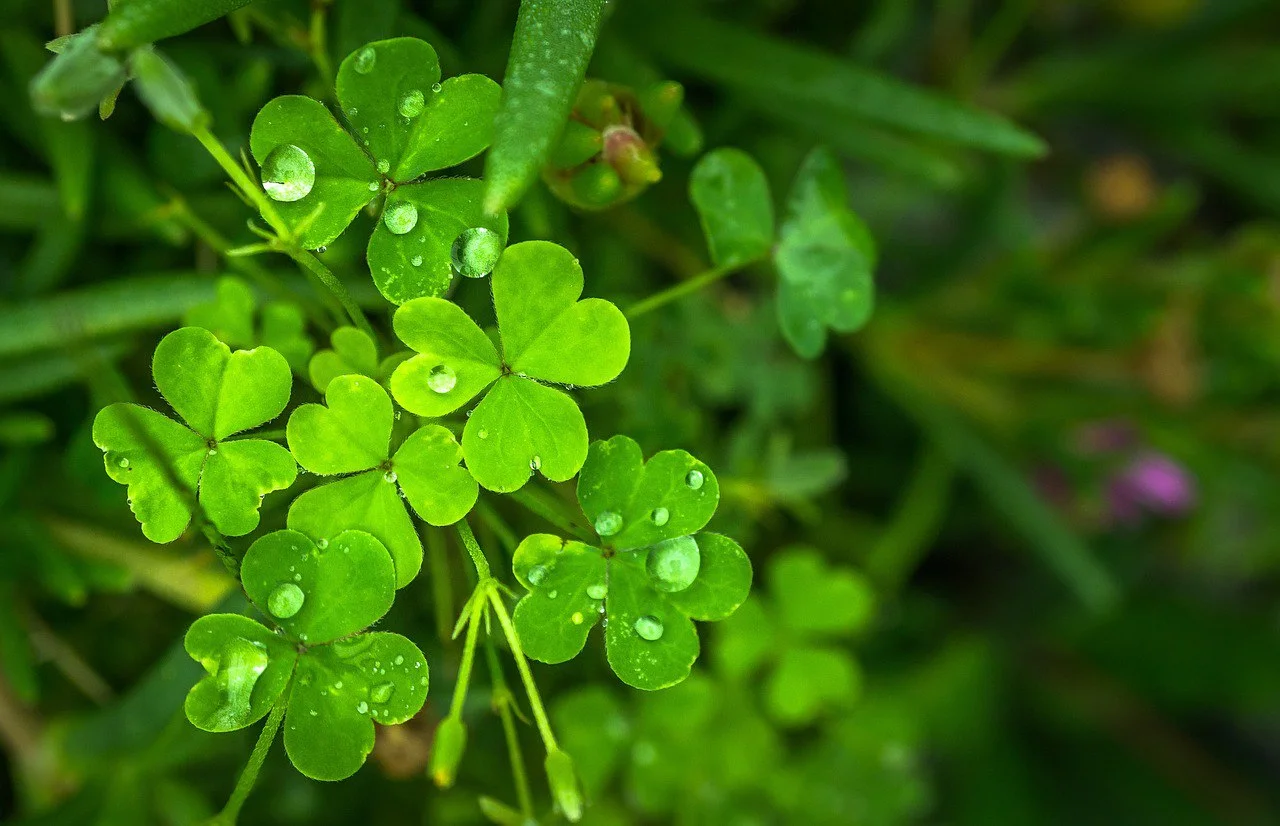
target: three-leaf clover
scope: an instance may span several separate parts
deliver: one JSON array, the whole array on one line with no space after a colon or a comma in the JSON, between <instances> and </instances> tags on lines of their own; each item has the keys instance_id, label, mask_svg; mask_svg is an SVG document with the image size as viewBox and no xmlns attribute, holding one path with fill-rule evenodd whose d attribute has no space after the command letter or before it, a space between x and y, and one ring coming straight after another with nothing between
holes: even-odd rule
<instances>
[{"instance_id":1,"label":"three-leaf clover","mask_svg":"<svg viewBox=\"0 0 1280 826\"><path fill-rule=\"evenodd\" d=\"M191 307L183 317L184 326L202 327L212 332L228 346L241 348L262 345L270 347L283 355L294 370L303 372L314 349L314 344L305 331L306 323L301 311L296 305L282 301L271 301L262 306L259 322L256 326L254 315L258 310L258 300L251 287L239 278L224 276L217 281L215 300Z\"/></svg>"},{"instance_id":2,"label":"three-leaf clover","mask_svg":"<svg viewBox=\"0 0 1280 826\"><path fill-rule=\"evenodd\" d=\"M356 327L345 326L335 329L331 336L331 348L321 349L312 356L307 369L308 377L319 392L324 393L331 381L339 376L348 375L362 375L376 380L386 386L395 367L412 354L402 351L379 360L376 342L367 334Z\"/></svg>"},{"instance_id":3,"label":"three-leaf clover","mask_svg":"<svg viewBox=\"0 0 1280 826\"><path fill-rule=\"evenodd\" d=\"M854 570L830 568L818 551L798 547L779 554L769 562L769 599L750 597L732 619L721 626L716 659L722 671L734 679L748 678L767 662L775 663L764 685L765 706L773 718L785 725L803 725L813 722L825 710L850 704L861 692L861 673L851 653L834 644L866 627L874 615L875 599L870 583Z\"/></svg>"},{"instance_id":4,"label":"three-leaf clover","mask_svg":"<svg viewBox=\"0 0 1280 826\"><path fill-rule=\"evenodd\" d=\"M309 490L297 498L289 510L288 526L318 541L346 528L367 531L385 546L395 564L397 588L408 584L420 570L423 554L421 543L405 505L406 499L421 518L436 526L452 524L469 512L478 497L478 484L461 464L462 451L451 431L434 423L414 431L392 454L391 441L395 412L390 397L378 383L364 376L348 375L332 379L326 390L327 407L316 403L299 406L290 416L287 427L288 447L303 469L323 475L344 475L341 479Z\"/></svg>"},{"instance_id":5,"label":"three-leaf clover","mask_svg":"<svg viewBox=\"0 0 1280 826\"><path fill-rule=\"evenodd\" d=\"M431 417L449 414L489 388L466 422L461 442L467 465L479 483L490 490L509 493L522 487L536 470L555 482L571 479L587 457L588 435L583 415L572 397L548 384L596 386L612 381L625 367L630 351L630 331L624 315L611 302L593 298L579 300L584 284L582 269L570 252L548 241L527 241L506 249L492 275L492 288L501 348L459 307L441 298L421 298L403 305L394 316L394 330L401 340L418 353L395 369L390 381L394 397L406 410Z\"/></svg>"},{"instance_id":6,"label":"three-leaf clover","mask_svg":"<svg viewBox=\"0 0 1280 826\"><path fill-rule=\"evenodd\" d=\"M494 234L505 244L508 226L505 214L491 215L482 210L483 183L462 177L419 180L427 173L455 166L481 153L489 144L500 93L499 85L482 75L466 74L441 82L437 54L428 43L412 38L398 38L369 44L348 55L339 68L335 89L346 127L320 101L297 95L278 97L267 103L255 118L250 137L250 150L261 168L263 188L306 249L328 245L344 231L359 211L385 191L385 202L366 254L375 284L389 301L399 304L418 296L442 295L451 283L453 246L468 229Z\"/></svg>"},{"instance_id":7,"label":"three-leaf clover","mask_svg":"<svg viewBox=\"0 0 1280 826\"><path fill-rule=\"evenodd\" d=\"M875 242L862 220L848 207L843 175L833 154L819 146L807 156L796 175L776 244L772 201L767 179L757 163L741 150L723 148L707 153L699 161L690 177L690 197L700 216L712 260L719 267L739 267L771 257L778 274L777 311L781 332L794 351L803 357L814 358L824 350L828 328L843 333L858 331L869 319L874 301L873 273L876 261Z\"/></svg>"},{"instance_id":8,"label":"three-leaf clover","mask_svg":"<svg viewBox=\"0 0 1280 826\"><path fill-rule=\"evenodd\" d=\"M231 437L271 420L284 410L290 394L291 372L283 356L268 347L233 351L204 328L185 327L168 334L156 348L152 368L156 387L185 424L137 404L118 403L100 410L93 424L93 442L105 452L105 470L114 481L127 485L130 506L148 539L161 543L177 540L192 519L195 501L215 527L225 535L244 535L258 527L260 499L267 493L289 487L296 478L297 466L287 449L267 440Z\"/></svg>"},{"instance_id":9,"label":"three-leaf clover","mask_svg":"<svg viewBox=\"0 0 1280 826\"><path fill-rule=\"evenodd\" d=\"M185 649L208 673L190 691L184 704L187 717L197 728L215 733L240 729L264 717L277 702L286 702L284 741L290 760L303 775L320 780L343 780L360 768L375 743L374 721L388 726L406 721L421 709L428 690L428 668L423 654L409 639L390 632L362 632L388 612L394 599L395 571L386 549L371 535L354 529L317 542L296 531L284 530L262 536L246 552L240 572L247 597L279 628L276 633L249 617L231 614L206 615L195 622L186 634Z\"/></svg>"},{"instance_id":10,"label":"three-leaf clover","mask_svg":"<svg viewBox=\"0 0 1280 826\"><path fill-rule=\"evenodd\" d=\"M624 683L652 691L674 685L687 677L700 649L693 620L710 621L725 619L745 600L751 585L751 564L740 546L727 536L699 532L713 516L719 500L719 487L712 470L683 450L662 451L645 463L639 445L624 435L593 443L578 482L578 500L601 540L597 547L540 533L525 538L514 552L513 573L529 591L515 607L514 622L527 655L547 663L565 662L581 652L590 630L602 616L608 664Z\"/></svg>"}]
</instances>

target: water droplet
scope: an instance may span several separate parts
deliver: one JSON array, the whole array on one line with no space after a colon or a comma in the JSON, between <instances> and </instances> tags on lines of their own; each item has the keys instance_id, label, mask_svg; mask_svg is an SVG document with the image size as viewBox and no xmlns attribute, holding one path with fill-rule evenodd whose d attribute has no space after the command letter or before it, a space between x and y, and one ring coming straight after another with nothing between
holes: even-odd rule
<instances>
[{"instance_id":1,"label":"water droplet","mask_svg":"<svg viewBox=\"0 0 1280 826\"><path fill-rule=\"evenodd\" d=\"M529 466L531 470L536 471L540 470L542 463L540 456L536 455L531 458Z\"/></svg>"},{"instance_id":2,"label":"water droplet","mask_svg":"<svg viewBox=\"0 0 1280 826\"><path fill-rule=\"evenodd\" d=\"M623 523L623 519L621 515L616 512L610 511L604 511L599 514L596 519L594 525L596 532L602 537L608 537L616 534L622 529Z\"/></svg>"},{"instance_id":3,"label":"water droplet","mask_svg":"<svg viewBox=\"0 0 1280 826\"><path fill-rule=\"evenodd\" d=\"M637 634L644 639L650 641L656 641L662 637L664 630L663 623L657 617L650 615L646 615L635 620L633 627Z\"/></svg>"},{"instance_id":4,"label":"water droplet","mask_svg":"<svg viewBox=\"0 0 1280 826\"><path fill-rule=\"evenodd\" d=\"M369 710L369 705L365 701L361 701L356 708L357 712L361 714L366 714Z\"/></svg>"},{"instance_id":5,"label":"water droplet","mask_svg":"<svg viewBox=\"0 0 1280 826\"><path fill-rule=\"evenodd\" d=\"M368 185L368 191L373 192L377 192L380 188L378 183L371 181Z\"/></svg>"},{"instance_id":6,"label":"water droplet","mask_svg":"<svg viewBox=\"0 0 1280 826\"><path fill-rule=\"evenodd\" d=\"M318 540L317 539L316 544L319 549L323 550L327 548L329 544L329 540L325 538L322 538Z\"/></svg>"},{"instance_id":7,"label":"water droplet","mask_svg":"<svg viewBox=\"0 0 1280 826\"><path fill-rule=\"evenodd\" d=\"M394 692L394 686L390 681L373 686L370 691L370 700L375 703L384 704L389 701Z\"/></svg>"},{"instance_id":8,"label":"water droplet","mask_svg":"<svg viewBox=\"0 0 1280 826\"><path fill-rule=\"evenodd\" d=\"M127 457L121 457L118 462L118 466L122 468L129 468L130 462Z\"/></svg>"},{"instance_id":9,"label":"water droplet","mask_svg":"<svg viewBox=\"0 0 1280 826\"><path fill-rule=\"evenodd\" d=\"M322 245L316 248L316 252L319 254L323 254L327 252L327 246Z\"/></svg>"},{"instance_id":10,"label":"water droplet","mask_svg":"<svg viewBox=\"0 0 1280 826\"><path fill-rule=\"evenodd\" d=\"M383 474L383 478L385 482L390 483L395 483L397 480L397 474L392 470L388 470Z\"/></svg>"},{"instance_id":11,"label":"water droplet","mask_svg":"<svg viewBox=\"0 0 1280 826\"><path fill-rule=\"evenodd\" d=\"M411 265L415 267L419 267L422 265L424 258L420 255L415 255L411 260Z\"/></svg>"},{"instance_id":12,"label":"water droplet","mask_svg":"<svg viewBox=\"0 0 1280 826\"><path fill-rule=\"evenodd\" d=\"M354 62L354 68L357 73L362 74L369 74L373 69L376 62L376 53L373 47L369 46L362 49L355 55Z\"/></svg>"},{"instance_id":13,"label":"water droplet","mask_svg":"<svg viewBox=\"0 0 1280 826\"><path fill-rule=\"evenodd\" d=\"M700 569L700 552L695 539L690 536L671 538L650 547L646 561L646 568L655 586L658 590L670 593L681 591L689 587L697 576Z\"/></svg>"},{"instance_id":14,"label":"water droplet","mask_svg":"<svg viewBox=\"0 0 1280 826\"><path fill-rule=\"evenodd\" d=\"M580 612L574 612L571 616L571 622L576 625L581 625L584 620L584 615Z\"/></svg>"},{"instance_id":15,"label":"water droplet","mask_svg":"<svg viewBox=\"0 0 1280 826\"><path fill-rule=\"evenodd\" d=\"M455 388L457 381L456 372L446 364L438 364L430 370L427 379L427 385L434 393L445 394L450 392Z\"/></svg>"},{"instance_id":16,"label":"water droplet","mask_svg":"<svg viewBox=\"0 0 1280 826\"><path fill-rule=\"evenodd\" d=\"M416 226L418 218L418 210L414 204L406 201L401 201L389 206L385 211L383 217L384 223L390 232L397 235L402 235L408 233Z\"/></svg>"},{"instance_id":17,"label":"water droplet","mask_svg":"<svg viewBox=\"0 0 1280 826\"><path fill-rule=\"evenodd\" d=\"M530 584L536 586L542 583L550 571L546 566L540 565L535 565L530 568L526 574L526 578Z\"/></svg>"},{"instance_id":18,"label":"water droplet","mask_svg":"<svg viewBox=\"0 0 1280 826\"><path fill-rule=\"evenodd\" d=\"M340 679L333 684L332 688L335 690L339 690L343 688L343 683Z\"/></svg>"},{"instance_id":19,"label":"water droplet","mask_svg":"<svg viewBox=\"0 0 1280 826\"><path fill-rule=\"evenodd\" d=\"M390 169L390 162L384 158L378 161L376 166L379 173L384 175L388 173Z\"/></svg>"},{"instance_id":20,"label":"water droplet","mask_svg":"<svg viewBox=\"0 0 1280 826\"><path fill-rule=\"evenodd\" d=\"M408 118L415 118L421 114L425 106L425 97L423 92L418 89L413 89L403 95L400 100L398 106L398 110L403 117Z\"/></svg>"},{"instance_id":21,"label":"water droplet","mask_svg":"<svg viewBox=\"0 0 1280 826\"><path fill-rule=\"evenodd\" d=\"M271 199L281 202L292 202L300 200L311 192L315 182L315 165L307 153L298 146L290 144L282 144L271 151L264 160L261 171L263 189Z\"/></svg>"},{"instance_id":22,"label":"water droplet","mask_svg":"<svg viewBox=\"0 0 1280 826\"><path fill-rule=\"evenodd\" d=\"M395 665L402 665L404 662L404 657L401 655L397 655L393 661Z\"/></svg>"},{"instance_id":23,"label":"water droplet","mask_svg":"<svg viewBox=\"0 0 1280 826\"><path fill-rule=\"evenodd\" d=\"M546 593L549 599L556 599L558 596L558 590L553 589Z\"/></svg>"},{"instance_id":24,"label":"water droplet","mask_svg":"<svg viewBox=\"0 0 1280 826\"><path fill-rule=\"evenodd\" d=\"M351 117L355 117L358 113L358 107L351 107L348 111L348 115Z\"/></svg>"},{"instance_id":25,"label":"water droplet","mask_svg":"<svg viewBox=\"0 0 1280 826\"><path fill-rule=\"evenodd\" d=\"M693 490L698 490L704 485L704 476L702 472L696 469L689 471L685 478L686 485Z\"/></svg>"},{"instance_id":26,"label":"water droplet","mask_svg":"<svg viewBox=\"0 0 1280 826\"><path fill-rule=\"evenodd\" d=\"M253 643L242 638L235 638L226 643L214 669L215 681L223 694L224 703L215 714L215 723L220 727L237 727L246 723L243 719L249 710L252 691L259 677L266 669L270 661L267 652Z\"/></svg>"},{"instance_id":27,"label":"water droplet","mask_svg":"<svg viewBox=\"0 0 1280 826\"><path fill-rule=\"evenodd\" d=\"M431 88L432 92L436 93L440 92L442 88L442 84L438 82L432 84Z\"/></svg>"},{"instance_id":28,"label":"water droplet","mask_svg":"<svg viewBox=\"0 0 1280 826\"><path fill-rule=\"evenodd\" d=\"M278 585L269 595L267 601L267 606L270 613L278 619L287 619L297 614L305 602L305 594L298 585L291 582Z\"/></svg>"},{"instance_id":29,"label":"water droplet","mask_svg":"<svg viewBox=\"0 0 1280 826\"><path fill-rule=\"evenodd\" d=\"M660 527L666 525L669 520L670 513L668 509L664 507L658 507L651 512L650 517L654 525Z\"/></svg>"},{"instance_id":30,"label":"water droplet","mask_svg":"<svg viewBox=\"0 0 1280 826\"><path fill-rule=\"evenodd\" d=\"M302 579L302 574L300 573L295 573L293 578L295 582L303 580Z\"/></svg>"},{"instance_id":31,"label":"water droplet","mask_svg":"<svg viewBox=\"0 0 1280 826\"><path fill-rule=\"evenodd\" d=\"M451 248L451 258L454 269L463 276L473 278L481 278L492 272L503 252L503 241L500 234L483 227L473 227L465 230L456 237Z\"/></svg>"},{"instance_id":32,"label":"water droplet","mask_svg":"<svg viewBox=\"0 0 1280 826\"><path fill-rule=\"evenodd\" d=\"M487 439L488 435L488 431L482 428L477 434L480 439Z\"/></svg>"},{"instance_id":33,"label":"water droplet","mask_svg":"<svg viewBox=\"0 0 1280 826\"><path fill-rule=\"evenodd\" d=\"M207 455L212 456L217 454L217 452L218 452L216 448L211 448L207 450Z\"/></svg>"},{"instance_id":34,"label":"water droplet","mask_svg":"<svg viewBox=\"0 0 1280 826\"><path fill-rule=\"evenodd\" d=\"M596 583L587 587L586 592L591 599L600 600L604 599L607 594L607 586L602 583Z\"/></svg>"}]
</instances>

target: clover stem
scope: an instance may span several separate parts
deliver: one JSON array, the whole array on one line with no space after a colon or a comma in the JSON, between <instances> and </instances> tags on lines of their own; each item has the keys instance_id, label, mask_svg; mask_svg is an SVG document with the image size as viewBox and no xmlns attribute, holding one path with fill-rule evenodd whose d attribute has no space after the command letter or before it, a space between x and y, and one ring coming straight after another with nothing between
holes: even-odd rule
<instances>
[{"instance_id":1,"label":"clover stem","mask_svg":"<svg viewBox=\"0 0 1280 826\"><path fill-rule=\"evenodd\" d=\"M564 532L572 535L580 541L591 543L596 542L596 535L576 523L562 511L561 502L532 486L527 487L509 494L512 499L536 515L541 517Z\"/></svg>"},{"instance_id":2,"label":"clover stem","mask_svg":"<svg viewBox=\"0 0 1280 826\"><path fill-rule=\"evenodd\" d=\"M545 747L548 752L558 750L558 745L524 653L510 616L500 594L494 590L489 592L489 599L504 633L520 674L530 702L530 707Z\"/></svg>"},{"instance_id":3,"label":"clover stem","mask_svg":"<svg viewBox=\"0 0 1280 826\"><path fill-rule=\"evenodd\" d=\"M523 815L528 819L533 818L533 805L529 782L511 706L513 698L500 665L492 638L486 635L484 642L487 663L491 674L493 686L493 704L501 719L520 808Z\"/></svg>"},{"instance_id":4,"label":"clover stem","mask_svg":"<svg viewBox=\"0 0 1280 826\"><path fill-rule=\"evenodd\" d=\"M275 232L284 239L290 237L289 229L261 187L253 180L242 166L236 162L217 138L204 126L193 131L193 135L229 176L239 191L241 196L252 203Z\"/></svg>"},{"instance_id":5,"label":"clover stem","mask_svg":"<svg viewBox=\"0 0 1280 826\"><path fill-rule=\"evenodd\" d=\"M628 319L634 319L698 290L754 262L751 261L713 267L687 280L678 283L646 298L630 306L625 312Z\"/></svg>"},{"instance_id":6,"label":"clover stem","mask_svg":"<svg viewBox=\"0 0 1280 826\"><path fill-rule=\"evenodd\" d=\"M209 821L209 826L233 826L237 821L240 810L253 788L262 765L274 741L286 711L286 695L282 694L271 710L248 761L243 769L232 793L222 811Z\"/></svg>"},{"instance_id":7,"label":"clover stem","mask_svg":"<svg viewBox=\"0 0 1280 826\"><path fill-rule=\"evenodd\" d=\"M377 337L363 312L343 283L327 266L311 253L295 246L290 246L283 249L304 271L322 284L340 303L355 326L376 340Z\"/></svg>"},{"instance_id":8,"label":"clover stem","mask_svg":"<svg viewBox=\"0 0 1280 826\"><path fill-rule=\"evenodd\" d=\"M456 523L456 529L463 544L470 556L477 573L479 583L477 587L479 587L492 578L489 564L472 531L472 530L464 517Z\"/></svg>"},{"instance_id":9,"label":"clover stem","mask_svg":"<svg viewBox=\"0 0 1280 826\"><path fill-rule=\"evenodd\" d=\"M483 600L475 600L470 607L471 614L458 675L450 707L449 716L460 718L468 689L474 662L474 658L484 605ZM486 583L478 587L488 587Z\"/></svg>"}]
</instances>

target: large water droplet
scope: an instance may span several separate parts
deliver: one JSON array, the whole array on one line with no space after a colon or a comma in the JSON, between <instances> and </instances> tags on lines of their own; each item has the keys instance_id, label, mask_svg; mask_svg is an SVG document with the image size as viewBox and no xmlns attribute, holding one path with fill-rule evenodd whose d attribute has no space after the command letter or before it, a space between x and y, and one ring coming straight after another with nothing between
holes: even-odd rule
<instances>
[{"instance_id":1,"label":"large water droplet","mask_svg":"<svg viewBox=\"0 0 1280 826\"><path fill-rule=\"evenodd\" d=\"M451 248L451 258L454 269L463 276L473 278L481 278L492 272L503 252L503 240L498 233L483 227L473 227L465 230L456 237Z\"/></svg>"},{"instance_id":2,"label":"large water droplet","mask_svg":"<svg viewBox=\"0 0 1280 826\"><path fill-rule=\"evenodd\" d=\"M651 512L650 517L654 525L660 527L666 525L669 520L670 514L668 509L664 507L658 507Z\"/></svg>"},{"instance_id":3,"label":"large water droplet","mask_svg":"<svg viewBox=\"0 0 1280 826\"><path fill-rule=\"evenodd\" d=\"M597 583L591 585L586 588L586 593L591 599L600 600L604 599L607 594L607 586L602 583Z\"/></svg>"},{"instance_id":4,"label":"large water droplet","mask_svg":"<svg viewBox=\"0 0 1280 826\"><path fill-rule=\"evenodd\" d=\"M438 82L432 84L431 88L433 93L439 93L442 88L442 84Z\"/></svg>"},{"instance_id":5,"label":"large water droplet","mask_svg":"<svg viewBox=\"0 0 1280 826\"><path fill-rule=\"evenodd\" d=\"M380 704L384 704L388 702L394 693L394 686L391 682L386 682L375 685L371 688L369 697L372 702Z\"/></svg>"},{"instance_id":6,"label":"large water droplet","mask_svg":"<svg viewBox=\"0 0 1280 826\"><path fill-rule=\"evenodd\" d=\"M646 615L635 620L633 627L637 634L644 639L650 641L656 641L662 637L664 630L663 623L657 617L650 615Z\"/></svg>"},{"instance_id":7,"label":"large water droplet","mask_svg":"<svg viewBox=\"0 0 1280 826\"><path fill-rule=\"evenodd\" d=\"M329 544L329 540L326 538L322 538L318 540L317 539L316 544L319 549L323 550L327 548Z\"/></svg>"},{"instance_id":8,"label":"large water droplet","mask_svg":"<svg viewBox=\"0 0 1280 826\"><path fill-rule=\"evenodd\" d=\"M382 159L377 162L376 167L379 173L385 175L390 171L390 162L386 159Z\"/></svg>"},{"instance_id":9,"label":"large water droplet","mask_svg":"<svg viewBox=\"0 0 1280 826\"><path fill-rule=\"evenodd\" d=\"M270 151L262 165L262 185L265 192L271 199L281 202L294 202L306 197L312 190L315 180L315 165L307 153L297 145L283 144Z\"/></svg>"},{"instance_id":10,"label":"large water droplet","mask_svg":"<svg viewBox=\"0 0 1280 826\"><path fill-rule=\"evenodd\" d=\"M242 638L235 638L226 643L218 660L214 678L223 698L223 705L215 712L213 722L218 728L229 728L244 725L249 714L252 692L260 675L265 671L270 662L268 653L262 648L250 641Z\"/></svg>"},{"instance_id":11,"label":"large water droplet","mask_svg":"<svg viewBox=\"0 0 1280 826\"><path fill-rule=\"evenodd\" d=\"M699 490L703 485L705 480L703 474L700 470L694 469L689 471L685 478L686 485L693 490Z\"/></svg>"},{"instance_id":12,"label":"large water droplet","mask_svg":"<svg viewBox=\"0 0 1280 826\"><path fill-rule=\"evenodd\" d=\"M530 584L536 586L544 582L549 572L548 567L541 565L535 565L530 568L526 574L526 578Z\"/></svg>"},{"instance_id":13,"label":"large water droplet","mask_svg":"<svg viewBox=\"0 0 1280 826\"><path fill-rule=\"evenodd\" d=\"M444 394L453 390L457 382L457 377L455 371L447 365L441 364L430 369L427 379L427 386L435 393Z\"/></svg>"},{"instance_id":14,"label":"large water droplet","mask_svg":"<svg viewBox=\"0 0 1280 826\"><path fill-rule=\"evenodd\" d=\"M408 233L416 226L418 218L418 210L414 204L406 201L402 201L391 205L385 211L383 217L384 223L390 232L397 235L402 235Z\"/></svg>"},{"instance_id":15,"label":"large water droplet","mask_svg":"<svg viewBox=\"0 0 1280 826\"><path fill-rule=\"evenodd\" d=\"M398 109L401 115L406 118L414 118L421 114L425 106L425 97L423 92L418 89L413 89L406 93L401 97L398 105Z\"/></svg>"},{"instance_id":16,"label":"large water droplet","mask_svg":"<svg viewBox=\"0 0 1280 826\"><path fill-rule=\"evenodd\" d=\"M384 472L383 477L384 481L388 483L395 483L398 478L396 473L392 470L387 470L389 471Z\"/></svg>"},{"instance_id":17,"label":"large water droplet","mask_svg":"<svg viewBox=\"0 0 1280 826\"><path fill-rule=\"evenodd\" d=\"M118 466L127 469L130 465L130 460L126 457L121 457L118 461Z\"/></svg>"},{"instance_id":18,"label":"large water droplet","mask_svg":"<svg viewBox=\"0 0 1280 826\"><path fill-rule=\"evenodd\" d=\"M372 46L363 48L355 55L354 62L354 68L357 73L362 74L369 74L373 69L376 62L376 52Z\"/></svg>"},{"instance_id":19,"label":"large water droplet","mask_svg":"<svg viewBox=\"0 0 1280 826\"><path fill-rule=\"evenodd\" d=\"M594 525L596 532L602 537L612 536L620 531L623 525L623 519L621 515L616 512L610 511L604 511L599 514L596 519Z\"/></svg>"},{"instance_id":20,"label":"large water droplet","mask_svg":"<svg viewBox=\"0 0 1280 826\"><path fill-rule=\"evenodd\" d=\"M267 605L269 612L278 619L287 619L297 614L303 606L305 599L305 594L299 586L291 582L278 585L268 596Z\"/></svg>"},{"instance_id":21,"label":"large water droplet","mask_svg":"<svg viewBox=\"0 0 1280 826\"><path fill-rule=\"evenodd\" d=\"M366 714L369 710L369 706L367 702L362 701L358 704L356 709L358 713L362 714Z\"/></svg>"},{"instance_id":22,"label":"large water droplet","mask_svg":"<svg viewBox=\"0 0 1280 826\"><path fill-rule=\"evenodd\" d=\"M671 593L681 591L689 587L697 576L700 568L700 552L694 537L684 536L666 540L655 545L649 550L646 562L646 568L657 590Z\"/></svg>"}]
</instances>

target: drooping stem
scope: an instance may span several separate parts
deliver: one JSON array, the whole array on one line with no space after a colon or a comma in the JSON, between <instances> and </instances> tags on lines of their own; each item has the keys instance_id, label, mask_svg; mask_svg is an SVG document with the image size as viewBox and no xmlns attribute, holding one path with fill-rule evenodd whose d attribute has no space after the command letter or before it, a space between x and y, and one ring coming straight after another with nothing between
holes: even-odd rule
<instances>
[{"instance_id":1,"label":"drooping stem","mask_svg":"<svg viewBox=\"0 0 1280 826\"><path fill-rule=\"evenodd\" d=\"M501 720L503 728L521 813L528 819L533 818L533 804L529 781L519 741L512 708L514 700L506 681L491 637L486 636L484 641L486 658L491 675L493 687L493 705Z\"/></svg>"},{"instance_id":2,"label":"drooping stem","mask_svg":"<svg viewBox=\"0 0 1280 826\"><path fill-rule=\"evenodd\" d=\"M507 640L530 702L530 707L545 747L548 752L558 749L558 745L551 728L549 720L512 621L500 594L490 590L489 599Z\"/></svg>"},{"instance_id":3,"label":"drooping stem","mask_svg":"<svg viewBox=\"0 0 1280 826\"><path fill-rule=\"evenodd\" d=\"M471 558L479 580L479 587L483 586L486 581L492 578L489 564L472 531L465 518L456 522L456 528L463 544Z\"/></svg>"},{"instance_id":4,"label":"drooping stem","mask_svg":"<svg viewBox=\"0 0 1280 826\"><path fill-rule=\"evenodd\" d=\"M713 267L687 280L677 283L634 304L624 312L628 319L634 319L694 292L739 270L751 262L739 264Z\"/></svg>"},{"instance_id":5,"label":"drooping stem","mask_svg":"<svg viewBox=\"0 0 1280 826\"><path fill-rule=\"evenodd\" d=\"M282 694L270 712L248 761L245 766L227 803L221 812L209 821L208 826L235 826L240 810L253 788L262 765L274 741L284 716L287 705L286 695Z\"/></svg>"}]
</instances>

